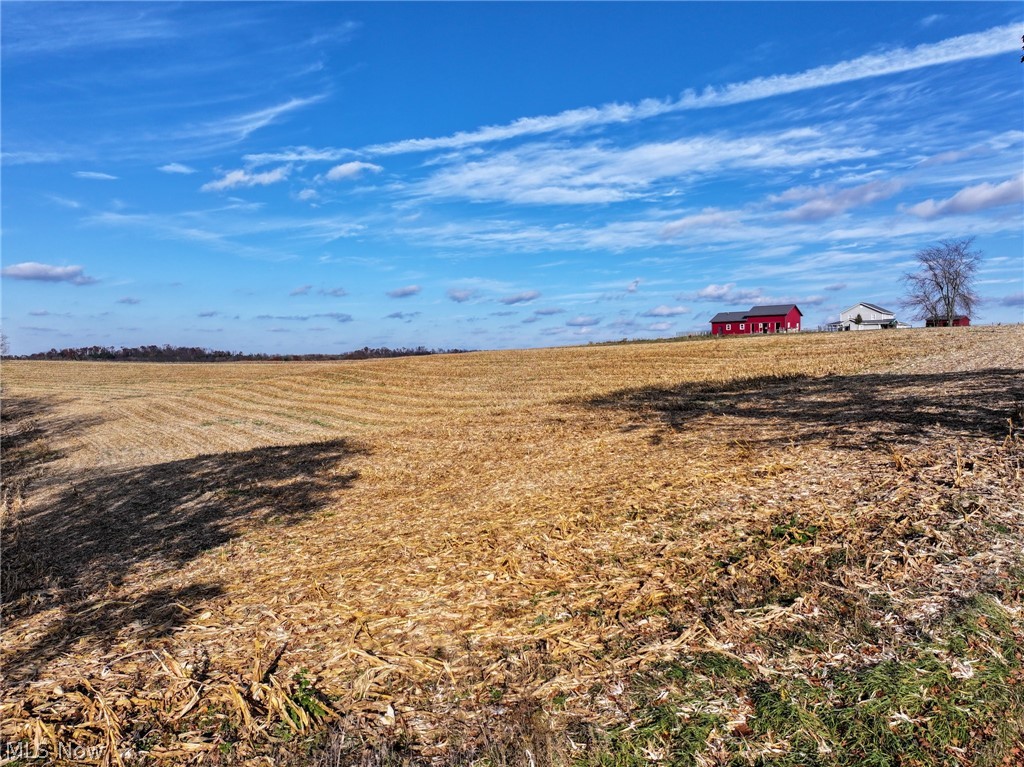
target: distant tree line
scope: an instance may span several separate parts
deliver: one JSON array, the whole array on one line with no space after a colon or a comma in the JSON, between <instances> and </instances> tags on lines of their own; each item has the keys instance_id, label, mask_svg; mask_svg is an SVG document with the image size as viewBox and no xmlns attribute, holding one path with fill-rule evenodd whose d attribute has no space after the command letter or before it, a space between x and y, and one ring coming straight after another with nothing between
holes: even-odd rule
<instances>
[{"instance_id":1,"label":"distant tree line","mask_svg":"<svg viewBox=\"0 0 1024 767\"><path fill-rule=\"evenodd\" d=\"M461 353L468 350L456 349L431 349L421 346L409 348L368 347L340 354L250 354L193 347L147 345L136 347L116 347L92 346L58 349L15 357L15 359L46 360L153 362L220 362L243 361L307 361L352 360L420 356L444 353Z\"/></svg>"}]
</instances>

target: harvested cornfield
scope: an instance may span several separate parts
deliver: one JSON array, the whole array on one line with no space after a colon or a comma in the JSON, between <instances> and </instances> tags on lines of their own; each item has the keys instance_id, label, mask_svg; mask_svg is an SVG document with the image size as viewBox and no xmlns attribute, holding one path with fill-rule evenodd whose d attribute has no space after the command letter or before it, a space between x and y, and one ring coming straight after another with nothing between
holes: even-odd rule
<instances>
[{"instance_id":1,"label":"harvested cornfield","mask_svg":"<svg viewBox=\"0 0 1024 767\"><path fill-rule=\"evenodd\" d=\"M1024 722L1024 327L1014 326L704 340L351 362L178 365L5 362L3 369L3 647L2 761L39 753L51 762L110 764L537 765L1013 765L1022 763Z\"/></svg>"}]
</instances>

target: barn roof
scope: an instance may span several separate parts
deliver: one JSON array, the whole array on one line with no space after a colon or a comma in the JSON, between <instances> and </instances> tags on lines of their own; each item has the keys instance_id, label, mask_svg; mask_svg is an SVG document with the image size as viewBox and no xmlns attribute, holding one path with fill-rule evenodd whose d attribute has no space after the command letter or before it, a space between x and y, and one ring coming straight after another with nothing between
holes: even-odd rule
<instances>
[{"instance_id":1,"label":"barn roof","mask_svg":"<svg viewBox=\"0 0 1024 767\"><path fill-rule=\"evenodd\" d=\"M866 302L860 302L860 304L873 310L889 314L895 314L891 311L883 308L873 304Z\"/></svg>"},{"instance_id":2,"label":"barn roof","mask_svg":"<svg viewBox=\"0 0 1024 767\"><path fill-rule=\"evenodd\" d=\"M784 315L795 308L799 314L802 314L795 304L787 304L783 305L764 305L752 307L750 311L744 314L749 317L780 315Z\"/></svg>"},{"instance_id":3,"label":"barn roof","mask_svg":"<svg viewBox=\"0 0 1024 767\"><path fill-rule=\"evenodd\" d=\"M863 306L878 312L894 315L892 311L870 303L862 301L844 310L843 313L849 312L859 306Z\"/></svg>"},{"instance_id":4,"label":"barn roof","mask_svg":"<svg viewBox=\"0 0 1024 767\"><path fill-rule=\"evenodd\" d=\"M746 312L720 312L711 318L710 322L714 323L721 322L740 322L744 320L747 314Z\"/></svg>"}]
</instances>

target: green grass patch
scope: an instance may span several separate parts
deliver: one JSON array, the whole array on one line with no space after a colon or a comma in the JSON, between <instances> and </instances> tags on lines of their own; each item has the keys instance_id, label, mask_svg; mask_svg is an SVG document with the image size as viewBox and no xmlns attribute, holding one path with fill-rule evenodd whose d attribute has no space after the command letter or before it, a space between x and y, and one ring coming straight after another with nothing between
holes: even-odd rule
<instances>
[{"instance_id":1,"label":"green grass patch","mask_svg":"<svg viewBox=\"0 0 1024 767\"><path fill-rule=\"evenodd\" d=\"M1024 672L1021 668L1020 628L994 598L977 596L954 610L932 639L902 646L875 663L853 667L824 666L788 676L757 677L737 657L713 651L666 663L634 678L630 724L594 735L586 755L573 763L580 767L627 767L655 763L682 765L698 764L711 739L738 765L761 767L952 767L1001 764L1024 733ZM707 701L738 699L748 702L746 725L734 726ZM773 647L776 658L787 650Z\"/></svg>"}]
</instances>

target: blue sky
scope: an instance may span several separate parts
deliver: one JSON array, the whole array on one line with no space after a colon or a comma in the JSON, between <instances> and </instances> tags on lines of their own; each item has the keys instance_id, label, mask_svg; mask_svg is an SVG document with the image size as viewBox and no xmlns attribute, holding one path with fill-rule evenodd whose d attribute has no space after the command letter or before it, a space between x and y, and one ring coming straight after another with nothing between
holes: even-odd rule
<instances>
[{"instance_id":1,"label":"blue sky","mask_svg":"<svg viewBox=\"0 0 1024 767\"><path fill-rule=\"evenodd\" d=\"M978 287L986 300L975 322L1020 322L1024 317L1024 67L1020 63L1020 3L383 3L2 3L2 326L16 354L77 345L183 344L242 351L339 352L367 345L502 348L669 336L706 328L713 313L762 303L797 302L811 328L861 300L896 309L915 251L945 238L973 236L985 257Z\"/></svg>"}]
</instances>

